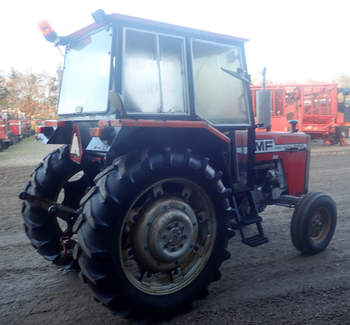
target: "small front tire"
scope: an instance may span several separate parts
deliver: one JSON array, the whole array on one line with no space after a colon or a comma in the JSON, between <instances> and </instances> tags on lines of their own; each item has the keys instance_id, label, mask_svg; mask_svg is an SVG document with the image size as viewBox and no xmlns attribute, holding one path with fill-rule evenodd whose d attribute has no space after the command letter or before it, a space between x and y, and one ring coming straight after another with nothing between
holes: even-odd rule
<instances>
[{"instance_id":1,"label":"small front tire","mask_svg":"<svg viewBox=\"0 0 350 325\"><path fill-rule=\"evenodd\" d=\"M333 199L327 194L319 192L311 192L304 196L298 203L293 214L291 225L291 237L293 245L304 254L309 255L317 254L327 248L333 236L336 227L337 219L337 214L336 205Z\"/></svg>"}]
</instances>

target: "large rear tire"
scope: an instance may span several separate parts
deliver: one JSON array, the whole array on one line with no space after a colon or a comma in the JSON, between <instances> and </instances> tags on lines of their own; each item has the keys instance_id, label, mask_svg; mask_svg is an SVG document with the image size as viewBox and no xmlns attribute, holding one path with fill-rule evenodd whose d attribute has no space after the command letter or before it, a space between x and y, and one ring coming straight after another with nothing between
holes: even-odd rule
<instances>
[{"instance_id":1,"label":"large rear tire","mask_svg":"<svg viewBox=\"0 0 350 325\"><path fill-rule=\"evenodd\" d=\"M293 214L291 225L291 238L294 246L305 255L312 255L321 252L328 246L333 236L336 227L337 219L337 212L335 203L329 195L319 192L311 192L304 196L298 203Z\"/></svg>"},{"instance_id":2,"label":"large rear tire","mask_svg":"<svg viewBox=\"0 0 350 325\"><path fill-rule=\"evenodd\" d=\"M75 226L78 230L78 244L75 255L79 262L83 278L89 283L96 299L121 316L152 320L166 317L190 309L193 300L206 297L209 283L220 278L219 268L222 262L230 256L226 249L228 240L232 233L228 226L229 217L232 213L227 196L229 192L220 179L222 173L214 170L208 163L208 159L192 154L190 150L172 150L168 148L164 150L154 150L121 158L95 178L96 186L82 199L83 211Z\"/></svg>"},{"instance_id":3,"label":"large rear tire","mask_svg":"<svg viewBox=\"0 0 350 325\"><path fill-rule=\"evenodd\" d=\"M59 199L61 203L74 209L79 208L79 202L87 186L85 175L77 180L71 180L72 176L77 175L81 170L81 166L71 161L69 155L69 146L65 145L48 155L43 162L39 164L33 172L30 180L25 189L26 192L32 195L55 201ZM27 235L35 249L46 259L58 265L73 266L73 259L70 253L65 251L68 248L63 246L63 242L68 225L64 223L56 217L48 214L48 212L37 206L35 203L24 201L22 208L22 212L25 230Z\"/></svg>"}]
</instances>

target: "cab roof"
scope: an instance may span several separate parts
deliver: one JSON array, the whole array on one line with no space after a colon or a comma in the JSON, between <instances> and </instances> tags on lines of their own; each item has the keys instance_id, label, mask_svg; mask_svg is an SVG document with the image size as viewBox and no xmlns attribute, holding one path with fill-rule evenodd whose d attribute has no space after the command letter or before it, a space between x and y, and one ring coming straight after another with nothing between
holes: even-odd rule
<instances>
[{"instance_id":1,"label":"cab roof","mask_svg":"<svg viewBox=\"0 0 350 325\"><path fill-rule=\"evenodd\" d=\"M102 23L99 24L95 23L89 25L69 35L68 34L68 38L76 39L101 27L110 23L119 24L123 26L133 27L143 29L149 29L155 31L174 34L180 35L185 37L189 37L203 39L220 42L229 43L243 43L249 40L248 39L231 36L229 35L216 33L192 28L175 25L141 18L134 17L122 14L114 13L115 14L106 15L106 20Z\"/></svg>"}]
</instances>

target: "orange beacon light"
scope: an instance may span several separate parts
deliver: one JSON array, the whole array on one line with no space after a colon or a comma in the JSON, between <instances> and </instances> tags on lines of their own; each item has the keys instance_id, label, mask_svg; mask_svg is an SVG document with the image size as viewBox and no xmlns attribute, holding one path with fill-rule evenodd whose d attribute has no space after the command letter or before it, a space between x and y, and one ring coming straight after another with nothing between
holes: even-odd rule
<instances>
[{"instance_id":1,"label":"orange beacon light","mask_svg":"<svg viewBox=\"0 0 350 325\"><path fill-rule=\"evenodd\" d=\"M38 26L41 32L44 36L46 40L50 42L54 42L58 39L58 35L57 34L46 20L43 20L39 22Z\"/></svg>"}]
</instances>

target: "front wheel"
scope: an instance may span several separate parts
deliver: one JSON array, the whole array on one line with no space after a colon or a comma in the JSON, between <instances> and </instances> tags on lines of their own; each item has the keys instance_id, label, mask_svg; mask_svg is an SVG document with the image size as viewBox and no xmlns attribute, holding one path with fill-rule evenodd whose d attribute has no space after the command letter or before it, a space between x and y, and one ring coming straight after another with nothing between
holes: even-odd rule
<instances>
[{"instance_id":1,"label":"front wheel","mask_svg":"<svg viewBox=\"0 0 350 325\"><path fill-rule=\"evenodd\" d=\"M124 316L142 318L171 314L188 309L194 299L206 296L209 283L220 278L219 268L222 262L230 256L226 249L229 232L226 225L230 208L227 198L227 190L220 179L221 173L216 171L208 164L208 160L192 154L190 150L170 150L149 151L139 156L129 156L118 160L98 177L97 185L82 199L83 210L78 227L78 240L81 250L76 253L83 277L92 287L95 297L111 309Z\"/></svg>"},{"instance_id":2,"label":"front wheel","mask_svg":"<svg viewBox=\"0 0 350 325\"><path fill-rule=\"evenodd\" d=\"M337 212L335 203L329 195L319 192L309 193L300 200L297 205L293 214L291 225L291 237L294 246L304 254L310 255L318 253L324 250L329 244L333 236L336 227L337 217Z\"/></svg>"}]
</instances>

